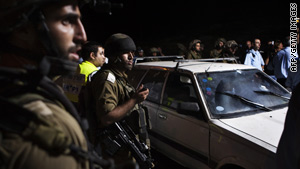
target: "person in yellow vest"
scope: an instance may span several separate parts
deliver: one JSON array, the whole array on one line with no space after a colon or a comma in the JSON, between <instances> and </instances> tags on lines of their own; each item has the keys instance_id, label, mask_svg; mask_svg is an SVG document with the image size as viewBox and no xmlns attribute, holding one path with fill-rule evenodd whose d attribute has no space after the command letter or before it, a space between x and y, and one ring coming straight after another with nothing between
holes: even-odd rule
<instances>
[{"instance_id":1,"label":"person in yellow vest","mask_svg":"<svg viewBox=\"0 0 300 169\"><path fill-rule=\"evenodd\" d=\"M102 67L104 64L106 59L104 53L104 49L102 45L100 43L92 41L90 41L85 44L84 44L81 52L81 56L83 60L84 61L80 64L79 64L77 72L80 74L86 75L85 76L85 82L84 86L86 84L88 76L92 73L98 71L100 67Z\"/></svg>"},{"instance_id":2,"label":"person in yellow vest","mask_svg":"<svg viewBox=\"0 0 300 169\"><path fill-rule=\"evenodd\" d=\"M106 58L104 55L104 50L103 46L99 43L94 41L87 41L82 47L82 48L80 52L80 56L83 60L83 62L78 65L75 74L70 76L63 76L56 80L56 83L62 87L66 96L75 106L81 115L81 110L79 103L79 98L81 94L83 89L86 85L88 76L92 73L96 73L103 65L105 62Z\"/></svg>"},{"instance_id":3,"label":"person in yellow vest","mask_svg":"<svg viewBox=\"0 0 300 169\"><path fill-rule=\"evenodd\" d=\"M70 77L64 77L63 82L64 82L64 86L69 86L65 92L66 95L69 99L75 106L79 112L79 113L82 117L85 112L83 94L84 96L84 89L88 80L88 78L91 78L93 74L95 74L104 64L106 60L106 58L104 54L104 48L100 43L93 41L89 41L83 45L81 51L80 50L80 55L83 60L83 62L78 65L76 72L76 74Z\"/></svg>"}]
</instances>

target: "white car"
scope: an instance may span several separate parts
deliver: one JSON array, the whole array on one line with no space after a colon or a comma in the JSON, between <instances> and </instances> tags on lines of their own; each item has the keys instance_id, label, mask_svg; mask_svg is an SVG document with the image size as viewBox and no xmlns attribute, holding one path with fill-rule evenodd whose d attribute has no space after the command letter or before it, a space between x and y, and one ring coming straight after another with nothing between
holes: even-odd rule
<instances>
[{"instance_id":1,"label":"white car","mask_svg":"<svg viewBox=\"0 0 300 169\"><path fill-rule=\"evenodd\" d=\"M152 146L160 152L184 166L193 169L204 169L208 168L221 169L274 169L276 166L275 157L277 146L283 130L285 117L290 96L289 92L270 77L254 67L237 64L179 61L176 62L170 61L137 63L134 68L129 74L129 80L135 87L144 84L150 91L147 99L143 103L148 109L152 127L149 131Z\"/></svg>"}]
</instances>

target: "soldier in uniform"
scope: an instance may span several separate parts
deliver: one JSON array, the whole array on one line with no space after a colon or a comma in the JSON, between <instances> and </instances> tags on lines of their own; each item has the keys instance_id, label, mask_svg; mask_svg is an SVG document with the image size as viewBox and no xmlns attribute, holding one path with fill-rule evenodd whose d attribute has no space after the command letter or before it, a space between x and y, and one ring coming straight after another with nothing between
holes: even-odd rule
<instances>
[{"instance_id":1,"label":"soldier in uniform","mask_svg":"<svg viewBox=\"0 0 300 169\"><path fill-rule=\"evenodd\" d=\"M202 58L201 45L201 40L196 39L192 41L191 41L189 45L189 50L186 57L188 59L200 59Z\"/></svg>"},{"instance_id":2,"label":"soldier in uniform","mask_svg":"<svg viewBox=\"0 0 300 169\"><path fill-rule=\"evenodd\" d=\"M223 58L234 57L235 57L235 54L238 48L238 45L236 41L234 40L230 40L226 42L225 45L223 56Z\"/></svg>"},{"instance_id":3,"label":"soldier in uniform","mask_svg":"<svg viewBox=\"0 0 300 169\"><path fill-rule=\"evenodd\" d=\"M128 83L126 72L131 70L133 66L133 59L136 48L134 41L127 35L118 33L109 37L105 44L105 56L109 59L109 63L105 65L92 77L92 81L87 84L90 96L87 98L92 98L90 106L92 110L88 112L96 112L96 128L100 128L100 130L108 126L125 118L128 123L136 133L140 130L144 130L139 125L141 115L132 111L138 109L138 103L140 103L146 99L149 93L149 89L143 90L143 85L138 87L137 91ZM133 159L128 151L122 146L116 154L110 155L105 151L110 147L102 144L104 158L113 158L117 165ZM100 137L93 142L96 144L102 141Z\"/></svg>"},{"instance_id":4,"label":"soldier in uniform","mask_svg":"<svg viewBox=\"0 0 300 169\"><path fill-rule=\"evenodd\" d=\"M65 73L75 72L78 64L72 61L77 61L79 58L76 52L81 49L81 45L86 39L86 34L80 19L81 15L76 0L0 0L0 19L1 23L0 30L1 39L0 62L0 104L1 108L0 119L0 169L7 169L87 169L90 165L88 156L82 157L88 154L88 144L77 113L74 107L62 93L61 89L55 85L49 77Z\"/></svg>"},{"instance_id":5,"label":"soldier in uniform","mask_svg":"<svg viewBox=\"0 0 300 169\"><path fill-rule=\"evenodd\" d=\"M223 54L224 50L223 52L226 42L227 42L226 39L222 38L218 38L215 43L214 50L213 48L210 52L210 57L213 58L221 58Z\"/></svg>"}]
</instances>

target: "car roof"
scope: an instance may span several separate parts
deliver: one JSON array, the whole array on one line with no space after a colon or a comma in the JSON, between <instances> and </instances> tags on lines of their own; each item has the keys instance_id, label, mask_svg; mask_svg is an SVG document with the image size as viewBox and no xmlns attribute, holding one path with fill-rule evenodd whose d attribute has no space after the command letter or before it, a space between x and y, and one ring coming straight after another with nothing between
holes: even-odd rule
<instances>
[{"instance_id":1,"label":"car roof","mask_svg":"<svg viewBox=\"0 0 300 169\"><path fill-rule=\"evenodd\" d=\"M149 67L147 68L154 69L175 69L177 65L178 62L179 62L178 69L179 70L185 70L190 71L194 73L202 73L206 71L209 72L228 71L234 70L247 69L256 69L256 68L251 66L240 64L221 63L209 62L189 61L187 62L183 61L157 61L155 62L148 62L138 63L134 66L140 68L142 68Z\"/></svg>"}]
</instances>

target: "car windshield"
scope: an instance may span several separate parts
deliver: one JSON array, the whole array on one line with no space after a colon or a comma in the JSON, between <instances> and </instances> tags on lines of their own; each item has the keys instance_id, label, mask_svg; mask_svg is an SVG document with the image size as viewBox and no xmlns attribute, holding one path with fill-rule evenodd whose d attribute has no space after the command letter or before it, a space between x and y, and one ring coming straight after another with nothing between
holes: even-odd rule
<instances>
[{"instance_id":1,"label":"car windshield","mask_svg":"<svg viewBox=\"0 0 300 169\"><path fill-rule=\"evenodd\" d=\"M258 70L234 70L236 71L214 72L210 72L197 74L197 79L200 85L201 89L204 94L206 98L207 103L211 113L216 116L239 114L247 112L260 111L269 111L287 105L290 97L290 93L284 89L269 77Z\"/></svg>"}]
</instances>

